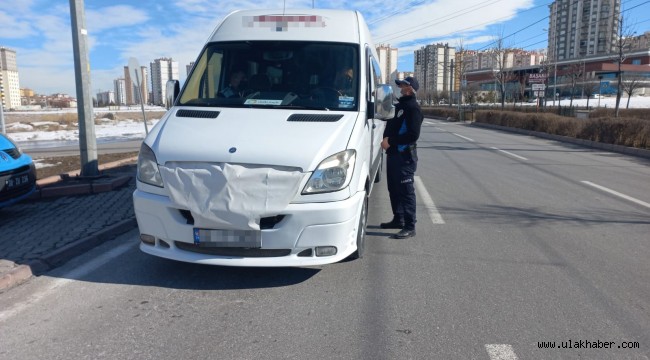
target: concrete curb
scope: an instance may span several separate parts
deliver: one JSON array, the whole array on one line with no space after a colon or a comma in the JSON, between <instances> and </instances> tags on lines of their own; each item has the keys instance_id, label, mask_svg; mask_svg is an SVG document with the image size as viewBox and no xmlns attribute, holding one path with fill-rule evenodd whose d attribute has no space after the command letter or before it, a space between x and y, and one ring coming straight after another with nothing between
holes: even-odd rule
<instances>
[{"instance_id":1,"label":"concrete curb","mask_svg":"<svg viewBox=\"0 0 650 360\"><path fill-rule=\"evenodd\" d=\"M527 135L573 144L624 154L650 159L650 150L643 149L611 144L602 143L583 139L579 139L565 136L556 135L528 130L483 123L472 122L469 126L474 126Z\"/></svg>"}]
</instances>

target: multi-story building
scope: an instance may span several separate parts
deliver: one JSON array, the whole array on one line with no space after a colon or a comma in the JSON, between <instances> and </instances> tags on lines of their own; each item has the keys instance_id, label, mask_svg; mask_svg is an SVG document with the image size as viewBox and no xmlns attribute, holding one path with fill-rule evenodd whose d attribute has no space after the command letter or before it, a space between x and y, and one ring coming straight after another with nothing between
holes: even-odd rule
<instances>
[{"instance_id":1,"label":"multi-story building","mask_svg":"<svg viewBox=\"0 0 650 360\"><path fill-rule=\"evenodd\" d=\"M127 104L126 99L126 82L124 78L119 78L114 80L114 85L115 101L116 105L125 105Z\"/></svg>"},{"instance_id":2,"label":"multi-story building","mask_svg":"<svg viewBox=\"0 0 650 360\"><path fill-rule=\"evenodd\" d=\"M452 63L455 57L455 49L447 44L437 44L433 45L427 45L414 52L414 73L420 84L420 88L419 92L435 93L450 90L452 75Z\"/></svg>"},{"instance_id":3,"label":"multi-story building","mask_svg":"<svg viewBox=\"0 0 650 360\"><path fill-rule=\"evenodd\" d=\"M141 99L144 104L149 104L148 75L148 68L144 66L141 66L142 79L140 79L140 97L138 97L137 88L135 85L134 79L132 79L128 66L124 66L125 94L125 101L127 105L139 104Z\"/></svg>"},{"instance_id":4,"label":"multi-story building","mask_svg":"<svg viewBox=\"0 0 650 360\"><path fill-rule=\"evenodd\" d=\"M195 61L190 62L187 66L186 64L186 76L189 76L191 70L194 66Z\"/></svg>"},{"instance_id":5,"label":"multi-story building","mask_svg":"<svg viewBox=\"0 0 650 360\"><path fill-rule=\"evenodd\" d=\"M115 97L115 92L111 91L105 91L97 94L97 98L98 106L107 106L116 104Z\"/></svg>"},{"instance_id":6,"label":"multi-story building","mask_svg":"<svg viewBox=\"0 0 650 360\"><path fill-rule=\"evenodd\" d=\"M549 49L548 53L550 61L556 61L610 54L614 49L619 23L621 0L556 0L548 6L550 10L548 40Z\"/></svg>"},{"instance_id":7,"label":"multi-story building","mask_svg":"<svg viewBox=\"0 0 650 360\"><path fill-rule=\"evenodd\" d=\"M378 54L379 60L379 64L381 68L382 72L381 82L385 84L392 84L397 77L398 49L396 48L392 48L389 43L388 45L380 44L376 49Z\"/></svg>"},{"instance_id":8,"label":"multi-story building","mask_svg":"<svg viewBox=\"0 0 650 360\"><path fill-rule=\"evenodd\" d=\"M630 51L649 50L650 48L650 31L646 31L645 33L638 36L633 37L629 39L629 47Z\"/></svg>"},{"instance_id":9,"label":"multi-story building","mask_svg":"<svg viewBox=\"0 0 650 360\"><path fill-rule=\"evenodd\" d=\"M0 98L5 109L14 109L21 106L21 100L20 91L18 70L15 51L4 47L0 47Z\"/></svg>"},{"instance_id":10,"label":"multi-story building","mask_svg":"<svg viewBox=\"0 0 650 360\"><path fill-rule=\"evenodd\" d=\"M164 106L166 95L166 83L170 80L179 80L178 63L171 58L159 58L150 63L153 100L154 105Z\"/></svg>"}]
</instances>

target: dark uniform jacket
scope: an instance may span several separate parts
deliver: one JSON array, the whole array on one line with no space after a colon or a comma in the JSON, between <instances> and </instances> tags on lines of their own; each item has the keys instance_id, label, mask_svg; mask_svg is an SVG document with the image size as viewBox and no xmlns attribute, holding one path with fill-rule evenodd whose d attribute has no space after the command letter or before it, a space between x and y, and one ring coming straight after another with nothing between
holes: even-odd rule
<instances>
[{"instance_id":1,"label":"dark uniform jacket","mask_svg":"<svg viewBox=\"0 0 650 360\"><path fill-rule=\"evenodd\" d=\"M398 99L398 103L395 108L395 117L387 122L383 137L388 137L390 146L386 152L389 154L396 153L401 150L407 149L409 144L414 146L420 135L420 131L423 117L420 107L417 102L415 96L404 96Z\"/></svg>"}]
</instances>

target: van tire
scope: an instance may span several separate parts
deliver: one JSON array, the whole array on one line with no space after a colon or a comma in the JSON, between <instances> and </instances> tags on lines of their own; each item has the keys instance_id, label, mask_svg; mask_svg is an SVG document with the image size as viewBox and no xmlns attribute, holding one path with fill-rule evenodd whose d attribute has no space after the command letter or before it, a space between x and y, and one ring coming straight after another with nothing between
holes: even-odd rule
<instances>
[{"instance_id":1,"label":"van tire","mask_svg":"<svg viewBox=\"0 0 650 360\"><path fill-rule=\"evenodd\" d=\"M357 245L357 250L349 258L353 260L363 258L365 251L365 245L366 231L368 211L368 204L369 198L367 192L363 194L364 196L363 204L360 213L360 217L358 227L356 243Z\"/></svg>"}]
</instances>

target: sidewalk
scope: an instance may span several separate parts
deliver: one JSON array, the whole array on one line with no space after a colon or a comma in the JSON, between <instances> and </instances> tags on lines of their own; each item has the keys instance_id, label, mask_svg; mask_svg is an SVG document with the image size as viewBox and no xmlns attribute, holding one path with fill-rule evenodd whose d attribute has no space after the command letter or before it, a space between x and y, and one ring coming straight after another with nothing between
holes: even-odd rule
<instances>
[{"instance_id":1,"label":"sidewalk","mask_svg":"<svg viewBox=\"0 0 650 360\"><path fill-rule=\"evenodd\" d=\"M98 245L136 227L132 201L132 194L135 189L136 157L100 166L100 172L103 176L96 179L80 179L73 176L66 180L58 176L37 181L40 188L31 199L0 209L0 292L26 281L33 275L38 275L56 267Z\"/></svg>"}]
</instances>

